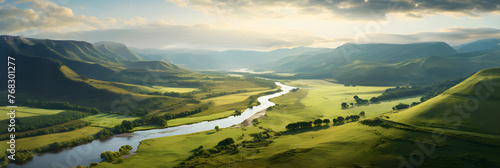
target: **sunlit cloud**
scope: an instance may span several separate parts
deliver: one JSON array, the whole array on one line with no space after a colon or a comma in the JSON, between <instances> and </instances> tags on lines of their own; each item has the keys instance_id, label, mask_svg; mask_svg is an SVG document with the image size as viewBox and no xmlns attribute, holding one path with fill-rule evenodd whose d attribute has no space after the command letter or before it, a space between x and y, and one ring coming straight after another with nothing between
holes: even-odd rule
<instances>
[{"instance_id":1,"label":"sunlit cloud","mask_svg":"<svg viewBox=\"0 0 500 168\"><path fill-rule=\"evenodd\" d=\"M388 14L394 14L403 13L408 17L419 18L429 14L445 14L454 15L458 14L472 17L476 17L486 13L498 13L500 10L500 1L492 0L479 1L477 0L443 0L439 1L433 0L406 1L396 0L341 0L337 1L331 0L275 0L271 1L267 0L237 0L233 1L221 0L166 0L181 6L188 6L194 9L221 16L222 17L228 17L235 16L247 18L285 17L294 17L301 14L317 15L326 13L332 15L332 18L336 18L360 20L365 20L383 18Z\"/></svg>"},{"instance_id":2,"label":"sunlit cloud","mask_svg":"<svg viewBox=\"0 0 500 168\"><path fill-rule=\"evenodd\" d=\"M369 43L414 43L418 42L439 41L443 41L448 43L452 45L456 45L476 40L490 38L500 38L500 29L479 27L475 28L457 27L446 28L440 29L434 32L421 32L409 34L393 34L375 33L366 35L370 39ZM361 38L360 36L356 38Z\"/></svg>"},{"instance_id":3,"label":"sunlit cloud","mask_svg":"<svg viewBox=\"0 0 500 168\"><path fill-rule=\"evenodd\" d=\"M284 32L280 34L268 34L257 32L237 30L235 29L219 29L207 24L190 25L182 25L169 23L164 21L159 23L146 24L130 28L110 29L102 30L84 31L64 33L51 32L40 33L34 37L42 38L69 39L75 39L84 40L92 42L103 41L112 41L125 42L127 45L140 48L190 48L213 49L219 50L228 49L251 49L266 50L280 48L285 48L303 46L307 46L319 43L330 42L330 40L309 34L292 32Z\"/></svg>"}]
</instances>

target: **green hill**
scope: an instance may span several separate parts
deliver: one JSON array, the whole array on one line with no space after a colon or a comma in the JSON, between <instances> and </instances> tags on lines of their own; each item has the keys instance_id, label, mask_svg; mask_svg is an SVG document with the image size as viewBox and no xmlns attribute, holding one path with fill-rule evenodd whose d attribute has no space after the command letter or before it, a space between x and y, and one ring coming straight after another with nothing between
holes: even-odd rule
<instances>
[{"instance_id":1,"label":"green hill","mask_svg":"<svg viewBox=\"0 0 500 168\"><path fill-rule=\"evenodd\" d=\"M487 134L500 135L500 123L496 121L500 120L500 114L498 110L500 107L499 100L500 102L500 68L486 69L477 73L466 80L436 97L429 100L417 106L390 116L395 121L421 126L425 126L452 129L455 125L457 130L476 132ZM460 118L460 122L456 121Z\"/></svg>"},{"instance_id":2,"label":"green hill","mask_svg":"<svg viewBox=\"0 0 500 168\"><path fill-rule=\"evenodd\" d=\"M137 108L148 108L169 106L182 101L181 99L161 96L134 95L112 84L105 82L84 78L73 71L59 61L54 59L39 57L33 57L21 54L9 55L16 58L16 97L19 103L23 103L23 101L29 99L33 100L54 101L61 101L88 107L95 107L102 110L107 111L113 110L112 104L116 101L118 102L117 108L121 106L122 95L127 95L143 100L138 103ZM5 77L0 87L7 88ZM6 69L6 65L2 64L0 67ZM7 92L3 88L1 92ZM154 101L155 103L150 103Z\"/></svg>"},{"instance_id":3,"label":"green hill","mask_svg":"<svg viewBox=\"0 0 500 168\"><path fill-rule=\"evenodd\" d=\"M132 75L128 72L127 68L137 69L138 68L145 69L148 63L154 71L158 65L165 71L162 73L190 73L190 71L171 64L158 62L154 66L152 62L146 63L140 63L140 58L128 49L125 45L117 43L107 42L98 43L97 45L101 50L97 49L92 44L81 41L66 41L62 40L34 39L15 36L0 36L0 55L4 56L17 53L35 57L42 57L51 58L57 60L79 74L94 79L108 81L112 81L138 84L142 83L142 78L149 73L147 70L141 71Z\"/></svg>"}]
</instances>

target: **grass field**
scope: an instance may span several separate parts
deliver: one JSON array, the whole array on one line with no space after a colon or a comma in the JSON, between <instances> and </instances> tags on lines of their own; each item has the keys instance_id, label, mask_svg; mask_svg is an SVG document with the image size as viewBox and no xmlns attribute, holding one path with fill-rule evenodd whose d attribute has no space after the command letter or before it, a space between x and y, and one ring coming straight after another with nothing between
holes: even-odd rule
<instances>
[{"instance_id":1,"label":"grass field","mask_svg":"<svg viewBox=\"0 0 500 168\"><path fill-rule=\"evenodd\" d=\"M111 168L132 167L173 167L181 162L192 154L190 151L202 145L204 148L208 149L216 145L220 141L226 138L231 137L238 142L251 139L247 134L256 133L262 131L256 127L249 127L244 130L240 129L222 129L220 132L210 131L184 135L159 138L144 140L138 148L137 153L126 159L123 163L115 164L104 162L97 167ZM243 139L237 140L242 134L246 134Z\"/></svg>"},{"instance_id":2,"label":"grass field","mask_svg":"<svg viewBox=\"0 0 500 168\"><path fill-rule=\"evenodd\" d=\"M168 126L176 126L181 125L194 123L211 120L220 118L224 118L232 115L233 113L234 115L234 110L229 110L231 111L227 111L213 114L200 116L190 116L181 118L171 119L173 120L168 120Z\"/></svg>"},{"instance_id":3,"label":"grass field","mask_svg":"<svg viewBox=\"0 0 500 168\"><path fill-rule=\"evenodd\" d=\"M278 131L284 130L288 123L300 121L311 121L320 118L324 119L327 118L330 120L339 116L356 115L365 110L366 117L378 116L384 113L391 111L394 106L400 103L406 103L419 102L420 97L413 97L383 102L379 104L361 105L346 109L341 108L341 102L351 103L355 103L353 96L357 95L361 98L365 99L369 99L380 95L388 87L355 86L357 87L346 86L321 80L296 80L286 83L287 85L303 87L296 92L292 92L277 98L270 99L275 103L280 105L275 109L266 113L267 118L262 121L262 126Z\"/></svg>"},{"instance_id":4,"label":"grass field","mask_svg":"<svg viewBox=\"0 0 500 168\"><path fill-rule=\"evenodd\" d=\"M15 109L16 111L16 118L25 117L35 116L44 115L51 115L60 113L66 111L66 110L45 109L37 108L25 107L19 106ZM6 106L2 106L1 108L0 106L0 112L4 115L0 115L0 120L10 119L10 116L5 114L9 113L9 110L12 110L12 108L7 108Z\"/></svg>"},{"instance_id":5,"label":"grass field","mask_svg":"<svg viewBox=\"0 0 500 168\"><path fill-rule=\"evenodd\" d=\"M154 86L151 88L155 90L153 91L156 91L163 92L163 93L168 91L169 92L181 92L179 93L191 92L199 89L197 88L180 88L170 87L158 86Z\"/></svg>"},{"instance_id":6,"label":"grass field","mask_svg":"<svg viewBox=\"0 0 500 168\"><path fill-rule=\"evenodd\" d=\"M75 130L67 132L50 134L31 137L16 139L16 150L24 149L26 150L30 150L50 144L56 142L61 142L70 141L76 139L87 137L91 136L103 129L99 127L88 126L80 129ZM1 141L2 144L0 149L5 150L7 146L5 145L7 141L6 139L5 141ZM0 156L4 156L5 153L2 152Z\"/></svg>"},{"instance_id":7,"label":"grass field","mask_svg":"<svg viewBox=\"0 0 500 168\"><path fill-rule=\"evenodd\" d=\"M91 122L91 126L102 127L110 128L120 124L124 120L132 121L133 120L141 118L137 116L125 115L114 114L104 113L100 113L100 114L88 116L89 117L82 118L83 121L86 121Z\"/></svg>"}]
</instances>

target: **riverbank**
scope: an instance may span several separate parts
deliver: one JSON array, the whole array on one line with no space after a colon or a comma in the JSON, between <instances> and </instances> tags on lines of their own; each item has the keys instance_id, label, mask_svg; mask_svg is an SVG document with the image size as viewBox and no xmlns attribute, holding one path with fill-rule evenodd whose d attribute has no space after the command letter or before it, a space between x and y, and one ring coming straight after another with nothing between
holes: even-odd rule
<instances>
[{"instance_id":1,"label":"riverbank","mask_svg":"<svg viewBox=\"0 0 500 168\"><path fill-rule=\"evenodd\" d=\"M259 121L265 118L265 116L266 110L262 110L258 112L250 117L246 119L242 122L238 124L234 125L231 127L229 128L236 128L249 127L253 126L253 120L257 118L258 120L259 118Z\"/></svg>"}]
</instances>

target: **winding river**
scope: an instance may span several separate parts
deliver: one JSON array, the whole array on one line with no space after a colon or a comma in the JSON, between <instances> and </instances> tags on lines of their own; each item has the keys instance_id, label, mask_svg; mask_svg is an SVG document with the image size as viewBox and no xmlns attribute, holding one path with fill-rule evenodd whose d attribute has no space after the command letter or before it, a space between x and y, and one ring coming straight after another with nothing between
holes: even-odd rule
<instances>
[{"instance_id":1,"label":"winding river","mask_svg":"<svg viewBox=\"0 0 500 168\"><path fill-rule=\"evenodd\" d=\"M116 151L123 145L132 145L134 149L131 152L135 152L141 140L193 133L205 131L214 129L215 125L221 128L226 128L236 124L238 124L260 111L267 109L267 108L276 105L272 102L269 99L283 95L287 93L295 87L286 85L276 82L277 85L281 86L282 91L274 94L259 97L258 100L260 105L248 108L239 116L231 116L227 118L211 121L207 121L188 125L184 125L160 129L147 130L124 134L116 135L103 140L95 140L91 142L74 147L66 148L56 152L48 152L41 154L35 155L32 160L22 164L9 164L8 168L38 168L42 167L59 168L75 167L80 164L81 165L89 166L91 162L101 162L100 154L105 151Z\"/></svg>"}]
</instances>

